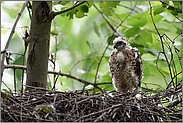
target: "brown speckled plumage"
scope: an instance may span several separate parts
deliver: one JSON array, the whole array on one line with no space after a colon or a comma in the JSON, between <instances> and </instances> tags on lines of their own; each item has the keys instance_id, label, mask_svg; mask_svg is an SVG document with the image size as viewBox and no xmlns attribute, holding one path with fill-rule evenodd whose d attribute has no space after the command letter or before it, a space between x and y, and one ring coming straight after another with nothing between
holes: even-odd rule
<instances>
[{"instance_id":1,"label":"brown speckled plumage","mask_svg":"<svg viewBox=\"0 0 183 123\"><path fill-rule=\"evenodd\" d=\"M133 91L140 91L141 82L143 75L143 64L138 49L134 48L132 48L129 44L124 38L120 37L117 37L113 42L115 49L112 53L109 60L109 65L112 78L114 87L115 87L117 91L122 92L127 92L128 90Z\"/></svg>"}]
</instances>

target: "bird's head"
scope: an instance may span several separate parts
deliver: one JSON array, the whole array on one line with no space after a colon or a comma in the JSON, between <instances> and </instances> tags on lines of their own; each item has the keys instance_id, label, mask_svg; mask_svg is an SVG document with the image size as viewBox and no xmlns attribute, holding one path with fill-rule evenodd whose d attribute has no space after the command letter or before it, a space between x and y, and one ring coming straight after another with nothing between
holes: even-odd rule
<instances>
[{"instance_id":1,"label":"bird's head","mask_svg":"<svg viewBox=\"0 0 183 123\"><path fill-rule=\"evenodd\" d=\"M114 39L113 42L114 48L120 51L125 49L126 47L130 47L128 42L127 42L125 38L121 37L118 37Z\"/></svg>"}]
</instances>

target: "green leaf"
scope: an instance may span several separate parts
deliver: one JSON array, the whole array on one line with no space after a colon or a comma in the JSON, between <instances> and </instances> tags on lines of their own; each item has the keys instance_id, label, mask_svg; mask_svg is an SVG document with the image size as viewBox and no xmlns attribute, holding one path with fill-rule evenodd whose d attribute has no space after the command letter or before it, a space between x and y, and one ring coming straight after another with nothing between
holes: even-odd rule
<instances>
[{"instance_id":1,"label":"green leaf","mask_svg":"<svg viewBox=\"0 0 183 123\"><path fill-rule=\"evenodd\" d=\"M83 77L84 79L87 74L87 79L93 79L95 77L95 73L91 72L87 72L89 73L85 73L81 75L82 79Z\"/></svg>"},{"instance_id":2,"label":"green leaf","mask_svg":"<svg viewBox=\"0 0 183 123\"><path fill-rule=\"evenodd\" d=\"M72 19L73 19L73 15L75 14L76 10L74 9L69 11L68 11L66 15L67 16L69 16L69 20Z\"/></svg>"},{"instance_id":3,"label":"green leaf","mask_svg":"<svg viewBox=\"0 0 183 123\"><path fill-rule=\"evenodd\" d=\"M138 27L133 27L129 29L125 32L126 37L133 37L140 32L140 28Z\"/></svg>"},{"instance_id":4,"label":"green leaf","mask_svg":"<svg viewBox=\"0 0 183 123\"><path fill-rule=\"evenodd\" d=\"M51 33L54 37L55 34L57 36L59 32L58 30L52 30Z\"/></svg>"},{"instance_id":5,"label":"green leaf","mask_svg":"<svg viewBox=\"0 0 183 123\"><path fill-rule=\"evenodd\" d=\"M127 20L127 24L130 26L142 27L147 23L146 16L146 12L144 12L142 13L130 18L130 19Z\"/></svg>"},{"instance_id":6,"label":"green leaf","mask_svg":"<svg viewBox=\"0 0 183 123\"><path fill-rule=\"evenodd\" d=\"M117 37L119 36L116 35L111 35L113 36L109 36L107 40L107 42L109 45L113 45L113 40Z\"/></svg>"},{"instance_id":7,"label":"green leaf","mask_svg":"<svg viewBox=\"0 0 183 123\"><path fill-rule=\"evenodd\" d=\"M100 37L100 34L98 26L97 26L96 22L93 21L94 29L94 30L98 37Z\"/></svg>"},{"instance_id":8,"label":"green leaf","mask_svg":"<svg viewBox=\"0 0 183 123\"><path fill-rule=\"evenodd\" d=\"M169 1L163 1L162 3L162 7L165 7L169 5Z\"/></svg>"},{"instance_id":9,"label":"green leaf","mask_svg":"<svg viewBox=\"0 0 183 123\"><path fill-rule=\"evenodd\" d=\"M110 9L108 4L104 1L100 1L99 4L99 5L102 9L102 12L107 15L111 15Z\"/></svg>"},{"instance_id":10,"label":"green leaf","mask_svg":"<svg viewBox=\"0 0 183 123\"><path fill-rule=\"evenodd\" d=\"M62 1L58 4L65 5L67 4L72 1Z\"/></svg>"},{"instance_id":11,"label":"green leaf","mask_svg":"<svg viewBox=\"0 0 183 123\"><path fill-rule=\"evenodd\" d=\"M153 14L156 15L161 13L166 9L164 7L160 6L160 7L154 10Z\"/></svg>"},{"instance_id":12,"label":"green leaf","mask_svg":"<svg viewBox=\"0 0 183 123\"><path fill-rule=\"evenodd\" d=\"M176 33L178 34L182 33L182 27L177 25L175 25L173 26L177 29Z\"/></svg>"},{"instance_id":13,"label":"green leaf","mask_svg":"<svg viewBox=\"0 0 183 123\"><path fill-rule=\"evenodd\" d=\"M128 15L129 17L130 12L127 12L123 14L117 14L119 18L120 17L121 20L124 20ZM118 17L116 16L115 16L116 18Z\"/></svg>"},{"instance_id":14,"label":"green leaf","mask_svg":"<svg viewBox=\"0 0 183 123\"><path fill-rule=\"evenodd\" d=\"M96 51L95 46L94 44L89 42L90 41L86 41L87 45L89 46L91 50Z\"/></svg>"},{"instance_id":15,"label":"green leaf","mask_svg":"<svg viewBox=\"0 0 183 123\"><path fill-rule=\"evenodd\" d=\"M175 8L171 6L167 6L169 7L167 8L171 14L173 14L175 16L179 15L178 14L178 10Z\"/></svg>"},{"instance_id":16,"label":"green leaf","mask_svg":"<svg viewBox=\"0 0 183 123\"><path fill-rule=\"evenodd\" d=\"M116 8L117 6L118 4L119 6L120 1L107 1L105 2L109 5L108 6Z\"/></svg>"},{"instance_id":17,"label":"green leaf","mask_svg":"<svg viewBox=\"0 0 183 123\"><path fill-rule=\"evenodd\" d=\"M134 39L136 40L138 44L141 44L145 46L146 47L147 46L147 42L152 42L153 38L152 40L152 34L148 32L145 32L145 31L141 33Z\"/></svg>"},{"instance_id":18,"label":"green leaf","mask_svg":"<svg viewBox=\"0 0 183 123\"><path fill-rule=\"evenodd\" d=\"M76 9L77 10L75 15L77 18L81 18L85 16L88 16L84 13L88 13L89 9L88 11L88 6L84 5L81 6Z\"/></svg>"},{"instance_id":19,"label":"green leaf","mask_svg":"<svg viewBox=\"0 0 183 123\"><path fill-rule=\"evenodd\" d=\"M172 1L174 5L174 7L182 10L182 1Z\"/></svg>"},{"instance_id":20,"label":"green leaf","mask_svg":"<svg viewBox=\"0 0 183 123\"><path fill-rule=\"evenodd\" d=\"M2 89L2 91L6 92L10 92L6 89Z\"/></svg>"},{"instance_id":21,"label":"green leaf","mask_svg":"<svg viewBox=\"0 0 183 123\"><path fill-rule=\"evenodd\" d=\"M88 1L83 4L81 5L87 5L89 9L92 5L93 5L94 1Z\"/></svg>"},{"instance_id":22,"label":"green leaf","mask_svg":"<svg viewBox=\"0 0 183 123\"><path fill-rule=\"evenodd\" d=\"M154 18L154 22L156 23L160 21L163 17L162 15L156 15Z\"/></svg>"},{"instance_id":23,"label":"green leaf","mask_svg":"<svg viewBox=\"0 0 183 123\"><path fill-rule=\"evenodd\" d=\"M107 60L105 61L109 61L109 58L111 57L108 56L103 57Z\"/></svg>"}]
</instances>

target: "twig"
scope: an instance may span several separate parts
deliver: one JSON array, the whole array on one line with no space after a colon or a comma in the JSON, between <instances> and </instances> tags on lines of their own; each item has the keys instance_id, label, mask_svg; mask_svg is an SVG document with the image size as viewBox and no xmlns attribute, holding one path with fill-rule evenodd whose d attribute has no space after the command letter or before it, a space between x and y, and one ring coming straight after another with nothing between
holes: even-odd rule
<instances>
[{"instance_id":1,"label":"twig","mask_svg":"<svg viewBox=\"0 0 183 123\"><path fill-rule=\"evenodd\" d=\"M122 106L124 104L116 104L118 105L113 105L113 106L100 111L91 113L87 115L85 115L74 121L75 122L80 121L80 120L89 116L95 115L101 113L102 113L111 109Z\"/></svg>"},{"instance_id":2,"label":"twig","mask_svg":"<svg viewBox=\"0 0 183 123\"><path fill-rule=\"evenodd\" d=\"M79 3L78 4L71 7L67 9L61 11L55 12L53 14L54 17L60 14L62 14L71 10L81 5L87 1L83 1Z\"/></svg>"},{"instance_id":3,"label":"twig","mask_svg":"<svg viewBox=\"0 0 183 123\"><path fill-rule=\"evenodd\" d=\"M172 6L169 4L162 1L160 1L161 3L167 6L170 6L180 12L180 10L182 14L182 10L173 6ZM182 22L182 20L178 18L178 17L173 14L172 15L176 18L181 22ZM168 11L169 11L167 7L165 7Z\"/></svg>"},{"instance_id":4,"label":"twig","mask_svg":"<svg viewBox=\"0 0 183 123\"><path fill-rule=\"evenodd\" d=\"M161 33L159 32L157 27L154 21L154 19L152 13L152 7L150 2L149 0L150 9L150 13L151 17L154 27L156 30L158 34L160 39L163 52L161 53L164 55L168 66L171 79L173 78L172 75L172 73L169 61L168 60L166 53L165 55L165 50L163 40L162 39L163 35L159 34Z\"/></svg>"},{"instance_id":5,"label":"twig","mask_svg":"<svg viewBox=\"0 0 183 123\"><path fill-rule=\"evenodd\" d=\"M101 91L102 91L102 89L96 85L88 81L75 76L71 75L67 73L61 73L59 74L59 72L52 71L48 71L49 74L57 74L61 75L62 76L66 76L70 78L71 78L83 83L84 84L88 85L91 84L92 85ZM5 68L9 68L22 69L26 70L28 68L26 66L18 65L5 65Z\"/></svg>"},{"instance_id":6,"label":"twig","mask_svg":"<svg viewBox=\"0 0 183 123\"><path fill-rule=\"evenodd\" d=\"M139 14L139 12L127 6L125 6L121 4L118 5L121 6L125 8L133 11Z\"/></svg>"},{"instance_id":7,"label":"twig","mask_svg":"<svg viewBox=\"0 0 183 123\"><path fill-rule=\"evenodd\" d=\"M60 70L59 72L56 79L54 80L54 84L52 90L55 89L55 86L58 78L61 72ZM54 75L55 75L55 74L54 73Z\"/></svg>"},{"instance_id":8,"label":"twig","mask_svg":"<svg viewBox=\"0 0 183 123\"><path fill-rule=\"evenodd\" d=\"M25 57L25 56L29 42L29 38L28 40L29 35L27 31L27 28L25 32L25 37L22 37L24 41L24 45L25 47L23 55L23 59L22 64L24 67ZM23 85L24 75L24 71L22 68L22 83ZM23 93L23 86L21 86L21 96Z\"/></svg>"},{"instance_id":9,"label":"twig","mask_svg":"<svg viewBox=\"0 0 183 123\"><path fill-rule=\"evenodd\" d=\"M23 11L28 3L30 1L26 1L23 5L19 13L18 14L18 15L13 26L9 37L5 47L5 50L7 50L9 46L11 40L15 31L16 26L20 18L22 13L23 13ZM2 82L3 71L4 73L4 68L5 66L4 65L5 53L3 53L1 63L1 80Z\"/></svg>"},{"instance_id":10,"label":"twig","mask_svg":"<svg viewBox=\"0 0 183 123\"><path fill-rule=\"evenodd\" d=\"M98 94L100 95L89 96L89 97L78 102L75 103L78 104L79 104L92 98L98 97L104 95L102 94Z\"/></svg>"},{"instance_id":11,"label":"twig","mask_svg":"<svg viewBox=\"0 0 183 123\"><path fill-rule=\"evenodd\" d=\"M159 58L161 52L160 51L157 57L156 64L156 66L157 68L160 73L163 77L166 84L167 84L167 82L165 76L160 70L158 66L158 62Z\"/></svg>"},{"instance_id":12,"label":"twig","mask_svg":"<svg viewBox=\"0 0 183 123\"><path fill-rule=\"evenodd\" d=\"M94 58L101 57L99 56L93 56L95 57L90 57L79 60L75 63L73 64L69 71L69 74L71 74L72 69L79 63L83 61L88 60Z\"/></svg>"},{"instance_id":13,"label":"twig","mask_svg":"<svg viewBox=\"0 0 183 123\"><path fill-rule=\"evenodd\" d=\"M53 59L54 64L53 71L55 71L55 66L57 54L57 49L58 51L57 44L57 35L55 35L55 52L54 61ZM56 24L55 20L53 20L54 26L55 31L56 29ZM54 74L54 78L55 80L55 76Z\"/></svg>"},{"instance_id":14,"label":"twig","mask_svg":"<svg viewBox=\"0 0 183 123\"><path fill-rule=\"evenodd\" d=\"M116 28L115 30L114 27L111 25L113 24L109 24L111 23L106 19L104 15L95 5L94 3L93 5L96 9L101 15L108 24L113 31L114 32L116 32Z\"/></svg>"}]
</instances>

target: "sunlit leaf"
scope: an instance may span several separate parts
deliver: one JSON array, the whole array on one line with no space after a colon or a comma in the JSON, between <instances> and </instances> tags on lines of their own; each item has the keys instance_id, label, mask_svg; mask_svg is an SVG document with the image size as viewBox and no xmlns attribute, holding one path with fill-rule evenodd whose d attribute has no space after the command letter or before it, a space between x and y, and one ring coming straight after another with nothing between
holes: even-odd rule
<instances>
[{"instance_id":1,"label":"sunlit leaf","mask_svg":"<svg viewBox=\"0 0 183 123\"><path fill-rule=\"evenodd\" d=\"M165 9L165 8L160 6L160 7L154 10L153 14L156 15L162 13Z\"/></svg>"},{"instance_id":2,"label":"sunlit leaf","mask_svg":"<svg viewBox=\"0 0 183 123\"><path fill-rule=\"evenodd\" d=\"M145 31L141 33L135 38L138 43L140 44L146 44L147 46L147 42L152 42L153 38L152 40L152 34L148 32ZM146 45L144 45L144 46L145 46Z\"/></svg>"},{"instance_id":3,"label":"sunlit leaf","mask_svg":"<svg viewBox=\"0 0 183 123\"><path fill-rule=\"evenodd\" d=\"M116 8L117 6L118 4L119 6L120 1L107 1L105 2L109 5L108 6Z\"/></svg>"},{"instance_id":4,"label":"sunlit leaf","mask_svg":"<svg viewBox=\"0 0 183 123\"><path fill-rule=\"evenodd\" d=\"M81 5L87 5L89 9L92 5L93 5L94 1L88 1L83 4Z\"/></svg>"},{"instance_id":5,"label":"sunlit leaf","mask_svg":"<svg viewBox=\"0 0 183 123\"><path fill-rule=\"evenodd\" d=\"M129 29L125 32L125 35L128 37L133 37L140 32L140 28L138 27L133 27Z\"/></svg>"},{"instance_id":6,"label":"sunlit leaf","mask_svg":"<svg viewBox=\"0 0 183 123\"><path fill-rule=\"evenodd\" d=\"M100 8L102 8L102 12L107 15L111 15L110 9L108 4L104 1L100 1L99 4Z\"/></svg>"},{"instance_id":7,"label":"sunlit leaf","mask_svg":"<svg viewBox=\"0 0 183 123\"><path fill-rule=\"evenodd\" d=\"M123 14L117 14L119 18L120 16L120 20L121 18L122 20L129 16L130 12L127 12ZM116 16L115 16L116 18L118 17Z\"/></svg>"},{"instance_id":8,"label":"sunlit leaf","mask_svg":"<svg viewBox=\"0 0 183 123\"><path fill-rule=\"evenodd\" d=\"M154 22L156 23L160 21L163 17L164 16L162 16L158 14L158 16L157 14L154 18Z\"/></svg>"},{"instance_id":9,"label":"sunlit leaf","mask_svg":"<svg viewBox=\"0 0 183 123\"><path fill-rule=\"evenodd\" d=\"M127 24L130 26L135 26L138 27L136 26L142 27L147 23L146 16L144 14L145 12L142 13L137 15L132 18L131 18L127 20Z\"/></svg>"}]
</instances>

